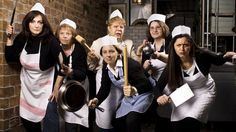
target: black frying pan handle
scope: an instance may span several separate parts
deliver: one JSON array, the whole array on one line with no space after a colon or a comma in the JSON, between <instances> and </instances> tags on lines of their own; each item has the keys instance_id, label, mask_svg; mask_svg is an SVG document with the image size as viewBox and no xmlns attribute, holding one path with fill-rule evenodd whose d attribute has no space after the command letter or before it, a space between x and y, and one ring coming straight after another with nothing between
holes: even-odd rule
<instances>
[{"instance_id":1,"label":"black frying pan handle","mask_svg":"<svg viewBox=\"0 0 236 132\"><path fill-rule=\"evenodd\" d=\"M104 109L102 107L96 106L95 108L102 112L104 112Z\"/></svg>"}]
</instances>

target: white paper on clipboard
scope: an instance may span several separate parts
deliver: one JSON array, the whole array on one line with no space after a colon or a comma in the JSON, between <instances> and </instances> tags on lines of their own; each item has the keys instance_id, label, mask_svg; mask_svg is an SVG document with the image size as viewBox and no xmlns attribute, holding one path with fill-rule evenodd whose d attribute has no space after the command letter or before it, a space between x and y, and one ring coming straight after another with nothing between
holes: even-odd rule
<instances>
[{"instance_id":1,"label":"white paper on clipboard","mask_svg":"<svg viewBox=\"0 0 236 132\"><path fill-rule=\"evenodd\" d=\"M172 93L169 95L169 96L176 107L177 107L182 104L188 100L195 95L193 93L192 91L187 83L185 83L185 84L178 88Z\"/></svg>"}]
</instances>

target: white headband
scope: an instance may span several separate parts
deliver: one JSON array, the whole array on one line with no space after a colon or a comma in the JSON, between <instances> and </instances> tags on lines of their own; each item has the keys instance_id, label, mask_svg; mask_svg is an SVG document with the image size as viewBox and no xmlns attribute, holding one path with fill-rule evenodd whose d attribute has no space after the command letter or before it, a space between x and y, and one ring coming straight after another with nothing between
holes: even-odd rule
<instances>
[{"instance_id":1,"label":"white headband","mask_svg":"<svg viewBox=\"0 0 236 132\"><path fill-rule=\"evenodd\" d=\"M148 26L152 21L157 20L161 21L165 23L166 17L165 15L159 14L152 14L147 20Z\"/></svg>"},{"instance_id":2,"label":"white headband","mask_svg":"<svg viewBox=\"0 0 236 132\"><path fill-rule=\"evenodd\" d=\"M45 15L45 9L42 5L41 3L36 3L31 9L30 11L38 11Z\"/></svg>"},{"instance_id":3,"label":"white headband","mask_svg":"<svg viewBox=\"0 0 236 132\"><path fill-rule=\"evenodd\" d=\"M172 38L173 38L178 35L183 34L189 34L187 35L191 36L191 31L190 27L184 26L185 25L180 25L178 26L177 26L173 29L172 34Z\"/></svg>"},{"instance_id":4,"label":"white headband","mask_svg":"<svg viewBox=\"0 0 236 132\"><path fill-rule=\"evenodd\" d=\"M70 26L75 29L76 29L76 23L75 22L71 20L66 18L66 20L65 18L62 22L61 20L60 26L64 24L66 24Z\"/></svg>"}]
</instances>

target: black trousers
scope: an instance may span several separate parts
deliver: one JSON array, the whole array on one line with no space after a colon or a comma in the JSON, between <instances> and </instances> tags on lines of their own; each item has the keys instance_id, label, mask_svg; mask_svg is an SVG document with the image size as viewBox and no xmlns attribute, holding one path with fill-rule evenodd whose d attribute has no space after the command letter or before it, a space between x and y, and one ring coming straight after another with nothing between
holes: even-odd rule
<instances>
[{"instance_id":1,"label":"black trousers","mask_svg":"<svg viewBox=\"0 0 236 132\"><path fill-rule=\"evenodd\" d=\"M115 119L115 125L114 123L115 132L141 132L141 119L143 114L141 113L133 112L128 113L126 116L119 118Z\"/></svg>"},{"instance_id":2,"label":"black trousers","mask_svg":"<svg viewBox=\"0 0 236 132\"><path fill-rule=\"evenodd\" d=\"M41 122L37 122L37 123L29 121L23 118L21 118L21 121L25 129L25 132L41 132L42 131L41 128Z\"/></svg>"},{"instance_id":3,"label":"black trousers","mask_svg":"<svg viewBox=\"0 0 236 132\"><path fill-rule=\"evenodd\" d=\"M79 129L79 132L93 132L92 129L93 128L88 128L78 124L66 123L65 121L65 132L78 132Z\"/></svg>"},{"instance_id":4,"label":"black trousers","mask_svg":"<svg viewBox=\"0 0 236 132\"><path fill-rule=\"evenodd\" d=\"M183 120L172 122L173 130L175 132L200 132L201 126L201 122L193 118L189 117L185 118Z\"/></svg>"}]
</instances>

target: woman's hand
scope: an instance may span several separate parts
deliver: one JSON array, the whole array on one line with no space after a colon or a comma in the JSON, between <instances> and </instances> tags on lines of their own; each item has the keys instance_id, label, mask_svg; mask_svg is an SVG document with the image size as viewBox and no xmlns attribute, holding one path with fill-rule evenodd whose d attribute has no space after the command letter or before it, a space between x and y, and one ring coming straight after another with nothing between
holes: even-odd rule
<instances>
[{"instance_id":1,"label":"woman's hand","mask_svg":"<svg viewBox=\"0 0 236 132\"><path fill-rule=\"evenodd\" d=\"M63 82L64 78L64 76L60 76L58 75L54 85L53 91L48 100L51 102L55 99L56 103L58 99L58 96L59 90Z\"/></svg>"},{"instance_id":2,"label":"woman's hand","mask_svg":"<svg viewBox=\"0 0 236 132\"><path fill-rule=\"evenodd\" d=\"M95 51L94 49L91 49L90 53L89 51L87 55L88 61L93 62L98 62L99 60L100 59L96 56Z\"/></svg>"},{"instance_id":3,"label":"woman's hand","mask_svg":"<svg viewBox=\"0 0 236 132\"><path fill-rule=\"evenodd\" d=\"M98 103L98 99L96 98L92 98L94 99L89 100L88 105L89 108L95 109L96 108Z\"/></svg>"},{"instance_id":4,"label":"woman's hand","mask_svg":"<svg viewBox=\"0 0 236 132\"><path fill-rule=\"evenodd\" d=\"M135 87L128 85L130 86L124 86L123 89L124 95L130 97L128 96L132 96L136 94L137 93L137 89Z\"/></svg>"},{"instance_id":5,"label":"woman's hand","mask_svg":"<svg viewBox=\"0 0 236 132\"><path fill-rule=\"evenodd\" d=\"M143 64L144 71L145 70L149 70L151 68L151 64L150 60L146 60Z\"/></svg>"},{"instance_id":6,"label":"woman's hand","mask_svg":"<svg viewBox=\"0 0 236 132\"><path fill-rule=\"evenodd\" d=\"M166 52L161 52L155 51L153 57L154 59L158 59L164 62L165 63L167 63L168 59L168 54L164 53Z\"/></svg>"},{"instance_id":7,"label":"woman's hand","mask_svg":"<svg viewBox=\"0 0 236 132\"><path fill-rule=\"evenodd\" d=\"M7 41L6 45L8 46L12 46L13 45L12 40L14 32L13 26L9 25L8 25L6 29L6 33L8 37L7 36Z\"/></svg>"},{"instance_id":8,"label":"woman's hand","mask_svg":"<svg viewBox=\"0 0 236 132\"><path fill-rule=\"evenodd\" d=\"M59 90L59 88L56 88L54 85L54 89L48 100L51 102L55 99L56 103L57 102Z\"/></svg>"},{"instance_id":9,"label":"woman's hand","mask_svg":"<svg viewBox=\"0 0 236 132\"><path fill-rule=\"evenodd\" d=\"M164 105L171 102L170 96L169 98L167 95L163 94L163 95L157 98L157 103L160 105Z\"/></svg>"},{"instance_id":10,"label":"woman's hand","mask_svg":"<svg viewBox=\"0 0 236 132\"><path fill-rule=\"evenodd\" d=\"M143 46L144 48L147 43L148 45L148 41L145 39L144 39L142 44L138 46L136 53L137 56L141 56L142 54Z\"/></svg>"},{"instance_id":11,"label":"woman's hand","mask_svg":"<svg viewBox=\"0 0 236 132\"><path fill-rule=\"evenodd\" d=\"M72 75L73 69L70 67L64 64L62 66L61 73L62 73L67 76L68 76Z\"/></svg>"},{"instance_id":12,"label":"woman's hand","mask_svg":"<svg viewBox=\"0 0 236 132\"><path fill-rule=\"evenodd\" d=\"M231 57L236 56L236 52L228 51L230 52L226 52L223 57L226 58L233 58Z\"/></svg>"}]
</instances>

